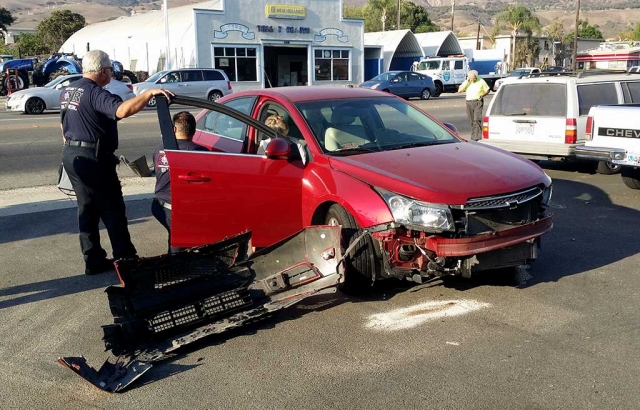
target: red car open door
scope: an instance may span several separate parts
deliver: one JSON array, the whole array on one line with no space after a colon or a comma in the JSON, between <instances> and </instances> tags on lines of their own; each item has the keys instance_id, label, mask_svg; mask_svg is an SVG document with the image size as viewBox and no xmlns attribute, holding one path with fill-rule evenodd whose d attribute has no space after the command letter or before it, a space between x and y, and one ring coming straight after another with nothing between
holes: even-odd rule
<instances>
[{"instance_id":1,"label":"red car open door","mask_svg":"<svg viewBox=\"0 0 640 410\"><path fill-rule=\"evenodd\" d=\"M291 141L286 140L290 148L290 154L269 158L261 155L214 152L180 151L172 143L174 137L166 100L158 104L158 111L165 149L170 168L172 199L172 246L187 247L211 243L247 230L253 231L252 244L258 247L268 246L295 233L303 228L301 203L303 164L296 154L297 146ZM234 129L241 127L241 132L246 138L258 131L272 138L280 138L275 131L246 115L223 105L177 96L175 102L219 112L221 116L218 120Z\"/></svg>"}]
</instances>

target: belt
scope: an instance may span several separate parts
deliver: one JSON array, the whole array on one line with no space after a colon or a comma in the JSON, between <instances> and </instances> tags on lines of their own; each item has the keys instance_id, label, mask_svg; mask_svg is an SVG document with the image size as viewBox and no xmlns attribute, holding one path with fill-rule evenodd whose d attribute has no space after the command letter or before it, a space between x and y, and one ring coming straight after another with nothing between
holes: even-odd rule
<instances>
[{"instance_id":1,"label":"belt","mask_svg":"<svg viewBox=\"0 0 640 410\"><path fill-rule=\"evenodd\" d=\"M157 199L156 197L156 199L160 205L167 209L171 210L172 208L171 203L165 201L161 199Z\"/></svg>"},{"instance_id":2,"label":"belt","mask_svg":"<svg viewBox=\"0 0 640 410\"><path fill-rule=\"evenodd\" d=\"M66 140L65 145L74 147L89 148L93 149L96 147L96 143L87 142L83 141L70 140Z\"/></svg>"}]
</instances>

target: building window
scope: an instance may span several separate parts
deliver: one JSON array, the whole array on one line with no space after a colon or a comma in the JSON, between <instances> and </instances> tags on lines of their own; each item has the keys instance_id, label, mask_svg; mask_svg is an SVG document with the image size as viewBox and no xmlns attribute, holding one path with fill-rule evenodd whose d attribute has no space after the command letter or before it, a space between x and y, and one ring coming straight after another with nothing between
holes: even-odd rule
<instances>
[{"instance_id":1,"label":"building window","mask_svg":"<svg viewBox=\"0 0 640 410\"><path fill-rule=\"evenodd\" d=\"M315 49L314 57L315 77L315 81L348 81L349 79L350 50L330 49Z\"/></svg>"},{"instance_id":2,"label":"building window","mask_svg":"<svg viewBox=\"0 0 640 410\"><path fill-rule=\"evenodd\" d=\"M224 71L232 82L254 82L258 81L257 72L257 47L213 47L214 61L214 67Z\"/></svg>"}]
</instances>

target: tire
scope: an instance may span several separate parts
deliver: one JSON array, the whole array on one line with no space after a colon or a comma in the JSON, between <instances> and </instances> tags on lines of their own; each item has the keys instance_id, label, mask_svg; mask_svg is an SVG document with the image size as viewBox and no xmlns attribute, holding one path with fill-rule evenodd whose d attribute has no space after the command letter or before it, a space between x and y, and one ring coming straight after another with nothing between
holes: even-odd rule
<instances>
[{"instance_id":1,"label":"tire","mask_svg":"<svg viewBox=\"0 0 640 410\"><path fill-rule=\"evenodd\" d=\"M69 71L65 68L63 67L49 74L49 81L51 81L59 77L69 75Z\"/></svg>"},{"instance_id":2,"label":"tire","mask_svg":"<svg viewBox=\"0 0 640 410\"><path fill-rule=\"evenodd\" d=\"M149 107L156 107L156 101L155 97L151 97L151 99L147 102L146 106Z\"/></svg>"},{"instance_id":3,"label":"tire","mask_svg":"<svg viewBox=\"0 0 640 410\"><path fill-rule=\"evenodd\" d=\"M138 82L138 80L136 76L133 72L126 70L124 70L119 80L125 83L127 83L134 84Z\"/></svg>"},{"instance_id":4,"label":"tire","mask_svg":"<svg viewBox=\"0 0 640 410\"><path fill-rule=\"evenodd\" d=\"M223 97L223 94L219 91L215 90L213 91L212 91L208 94L207 99L210 101L215 101Z\"/></svg>"},{"instance_id":5,"label":"tire","mask_svg":"<svg viewBox=\"0 0 640 410\"><path fill-rule=\"evenodd\" d=\"M345 259L345 279L339 288L346 293L359 294L366 292L371 286L373 280L376 276L376 270L379 264L376 259L373 241L370 236L364 236ZM342 231L341 244L344 251L360 235L361 231L352 215L347 212L342 206L335 204L328 209L325 219L326 225L342 225Z\"/></svg>"},{"instance_id":6,"label":"tire","mask_svg":"<svg viewBox=\"0 0 640 410\"><path fill-rule=\"evenodd\" d=\"M23 71L19 71L19 75L22 80L24 85L23 88L28 88L29 86L29 77L27 72Z\"/></svg>"},{"instance_id":7,"label":"tire","mask_svg":"<svg viewBox=\"0 0 640 410\"><path fill-rule=\"evenodd\" d=\"M621 172L623 183L628 187L632 189L640 189L640 168L628 167L622 167Z\"/></svg>"},{"instance_id":8,"label":"tire","mask_svg":"<svg viewBox=\"0 0 640 410\"><path fill-rule=\"evenodd\" d=\"M597 165L596 172L600 174L606 175L610 175L619 173L621 170L621 166L607 161L599 161Z\"/></svg>"},{"instance_id":9,"label":"tire","mask_svg":"<svg viewBox=\"0 0 640 410\"><path fill-rule=\"evenodd\" d=\"M442 94L443 90L443 87L441 83L437 82L435 84L435 90L433 94L431 95L434 97L438 97Z\"/></svg>"},{"instance_id":10,"label":"tire","mask_svg":"<svg viewBox=\"0 0 640 410\"><path fill-rule=\"evenodd\" d=\"M426 88L422 90L420 97L423 100L429 100L431 97L431 92L429 88Z\"/></svg>"},{"instance_id":11,"label":"tire","mask_svg":"<svg viewBox=\"0 0 640 410\"><path fill-rule=\"evenodd\" d=\"M0 73L0 96L6 96L8 91L7 89L6 78L6 74L2 73Z\"/></svg>"},{"instance_id":12,"label":"tire","mask_svg":"<svg viewBox=\"0 0 640 410\"><path fill-rule=\"evenodd\" d=\"M28 114L39 114L43 113L46 107L45 102L40 98L36 97L32 97L27 100L25 104L25 112Z\"/></svg>"}]
</instances>

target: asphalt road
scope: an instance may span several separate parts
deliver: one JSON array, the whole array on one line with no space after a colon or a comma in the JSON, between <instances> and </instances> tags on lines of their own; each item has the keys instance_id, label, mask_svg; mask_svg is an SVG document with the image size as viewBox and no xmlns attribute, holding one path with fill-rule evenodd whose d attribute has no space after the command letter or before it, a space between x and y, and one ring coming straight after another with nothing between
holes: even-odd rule
<instances>
[{"instance_id":1,"label":"asphalt road","mask_svg":"<svg viewBox=\"0 0 640 410\"><path fill-rule=\"evenodd\" d=\"M0 101L0 190L48 185L53 184L57 177L57 173L61 158L61 132L59 126L59 114L54 112L37 115L29 115L5 111L4 102ZM160 133L155 110L144 109L141 113L121 121L119 125L119 146L118 155L123 155L130 160L145 155L149 163L155 146L160 142ZM416 99L410 100L434 115L439 119L453 123L464 137L470 133L470 126L467 120L463 95L445 94L443 96L426 101ZM125 167L120 167L120 171L125 177L134 175Z\"/></svg>"},{"instance_id":2,"label":"asphalt road","mask_svg":"<svg viewBox=\"0 0 640 410\"><path fill-rule=\"evenodd\" d=\"M104 288L118 283L115 273L91 277L83 275L73 208L0 217L0 401L2 409L297 409L637 409L640 402L640 324L640 283L637 279L640 260L637 232L640 221L640 192L625 188L619 176L586 175L564 164L542 163L554 182L554 229L544 237L539 259L531 268L515 272L479 276L468 280L451 278L418 285L395 281L379 284L368 297L358 298L337 294L308 301L265 322L200 342L168 361L160 363L123 394L103 393L55 363L58 356L84 356L97 368L107 356L103 349L101 327L112 322ZM151 215L149 199L127 202L132 238L142 256L158 255L165 250L166 233ZM443 316L424 314L425 310L440 311L428 302L456 307ZM445 107L431 109L458 116L459 108ZM404 315L397 309L414 309Z\"/></svg>"}]
</instances>

